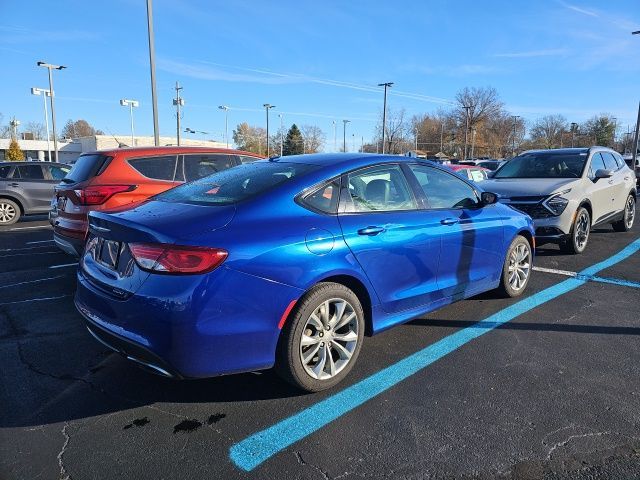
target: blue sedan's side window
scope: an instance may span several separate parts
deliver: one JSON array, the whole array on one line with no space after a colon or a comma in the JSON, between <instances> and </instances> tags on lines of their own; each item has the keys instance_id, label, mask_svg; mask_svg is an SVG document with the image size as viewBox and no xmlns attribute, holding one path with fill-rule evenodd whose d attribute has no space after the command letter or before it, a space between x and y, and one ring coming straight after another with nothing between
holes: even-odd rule
<instances>
[{"instance_id":1,"label":"blue sedan's side window","mask_svg":"<svg viewBox=\"0 0 640 480\"><path fill-rule=\"evenodd\" d=\"M418 208L402 171L398 165L380 165L353 172L349 175L348 186L354 212L386 211L411 210Z\"/></svg>"},{"instance_id":2,"label":"blue sedan's side window","mask_svg":"<svg viewBox=\"0 0 640 480\"><path fill-rule=\"evenodd\" d=\"M478 199L475 190L468 184L456 177L452 175L434 168L420 165L411 165L410 167L423 190L429 204L430 208L439 209L447 209L470 208L478 205Z\"/></svg>"}]
</instances>

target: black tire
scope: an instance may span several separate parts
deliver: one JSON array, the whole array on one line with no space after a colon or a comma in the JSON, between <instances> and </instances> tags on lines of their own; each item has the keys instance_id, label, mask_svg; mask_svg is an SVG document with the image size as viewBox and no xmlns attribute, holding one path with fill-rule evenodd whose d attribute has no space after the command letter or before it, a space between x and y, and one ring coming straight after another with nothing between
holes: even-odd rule
<instances>
[{"instance_id":1,"label":"black tire","mask_svg":"<svg viewBox=\"0 0 640 480\"><path fill-rule=\"evenodd\" d=\"M287 320L280 337L277 349L275 369L278 375L291 384L308 392L317 392L333 387L345 378L356 362L363 341L365 324L362 306L357 296L350 289L340 284L327 282L317 284L301 298ZM347 303L343 311L351 320L343 327L335 330L317 329L310 324L312 315L328 302L343 302ZM310 354L311 362L316 359L315 366L319 367L320 376L325 375L325 364L338 365L339 362L344 362L331 378L314 378L307 370L309 363L303 365L303 348L307 348L306 352ZM341 335L347 329L350 335L358 337L355 344L349 346L353 348L348 360L342 359L335 346L330 346L337 343L333 335ZM307 339L313 338L319 341L309 346L301 346L303 333ZM326 348L324 340L320 348L319 337L326 338ZM321 349L324 353L325 363L320 361ZM329 303L329 311L334 304L332 313L336 313L335 304ZM331 362L326 361L326 354L331 355ZM316 353L310 352L317 345ZM351 317L351 313L355 313L355 318ZM350 332L353 327L357 332ZM327 318L335 318L329 314ZM337 360L333 360L335 356L339 356Z\"/></svg>"},{"instance_id":2,"label":"black tire","mask_svg":"<svg viewBox=\"0 0 640 480\"><path fill-rule=\"evenodd\" d=\"M569 254L580 254L584 252L587 246L590 233L591 223L591 218L588 210L583 207L579 207L576 213L569 237L560 246L562 252ZM586 231L585 229L584 222L586 222Z\"/></svg>"},{"instance_id":3,"label":"black tire","mask_svg":"<svg viewBox=\"0 0 640 480\"><path fill-rule=\"evenodd\" d=\"M0 198L0 225L11 225L17 222L21 216L21 211L19 205L13 201L8 199Z\"/></svg>"},{"instance_id":4,"label":"black tire","mask_svg":"<svg viewBox=\"0 0 640 480\"><path fill-rule=\"evenodd\" d=\"M517 235L511 243L507 251L503 267L499 286L497 290L502 296L509 297L517 297L523 294L530 280L533 264L533 253L531 245L527 239L521 235ZM526 253L526 257L522 260L527 260L526 276L521 285L512 285L511 278L513 274L518 275L519 272L513 272L512 267L514 264L514 256L523 251L523 249Z\"/></svg>"},{"instance_id":5,"label":"black tire","mask_svg":"<svg viewBox=\"0 0 640 480\"><path fill-rule=\"evenodd\" d=\"M629 194L625 202L625 207L623 215L623 219L619 221L612 224L614 231L619 232L625 232L630 231L633 225L635 218L636 205L635 198L632 194Z\"/></svg>"}]
</instances>

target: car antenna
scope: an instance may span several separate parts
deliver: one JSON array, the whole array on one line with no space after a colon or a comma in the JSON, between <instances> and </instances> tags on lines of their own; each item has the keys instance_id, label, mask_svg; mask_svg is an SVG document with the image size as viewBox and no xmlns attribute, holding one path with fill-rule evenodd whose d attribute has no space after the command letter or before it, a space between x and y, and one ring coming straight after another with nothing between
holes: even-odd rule
<instances>
[{"instance_id":1,"label":"car antenna","mask_svg":"<svg viewBox=\"0 0 640 480\"><path fill-rule=\"evenodd\" d=\"M125 143L118 140L117 138L109 128L107 127L106 129L114 139L118 145L118 148L122 148L130 146Z\"/></svg>"}]
</instances>

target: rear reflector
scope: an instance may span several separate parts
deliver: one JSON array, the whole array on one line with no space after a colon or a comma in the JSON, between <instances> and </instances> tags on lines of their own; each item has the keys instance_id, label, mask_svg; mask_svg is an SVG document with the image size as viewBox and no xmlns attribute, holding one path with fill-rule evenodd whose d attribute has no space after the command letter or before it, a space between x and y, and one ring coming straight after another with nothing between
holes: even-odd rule
<instances>
[{"instance_id":1,"label":"rear reflector","mask_svg":"<svg viewBox=\"0 0 640 480\"><path fill-rule=\"evenodd\" d=\"M215 248L184 246L165 244L154 244L130 243L129 248L136 262L141 269L158 273L175 274L196 274L210 272L224 262L228 255L227 251Z\"/></svg>"},{"instance_id":2,"label":"rear reflector","mask_svg":"<svg viewBox=\"0 0 640 480\"><path fill-rule=\"evenodd\" d=\"M99 205L105 202L114 195L120 193L133 191L138 186L134 185L104 185L100 186L90 186L83 189L76 189L74 192L78 200L81 205Z\"/></svg>"}]
</instances>

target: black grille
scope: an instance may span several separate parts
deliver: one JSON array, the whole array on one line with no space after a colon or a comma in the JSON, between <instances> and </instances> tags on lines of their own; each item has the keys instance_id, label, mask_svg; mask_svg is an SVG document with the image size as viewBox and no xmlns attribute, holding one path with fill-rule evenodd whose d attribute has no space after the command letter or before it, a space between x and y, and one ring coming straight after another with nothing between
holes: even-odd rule
<instances>
[{"instance_id":1,"label":"black grille","mask_svg":"<svg viewBox=\"0 0 640 480\"><path fill-rule=\"evenodd\" d=\"M511 204L511 206L529 215L532 219L547 218L554 216L552 213L541 204L537 203L538 204Z\"/></svg>"}]
</instances>

